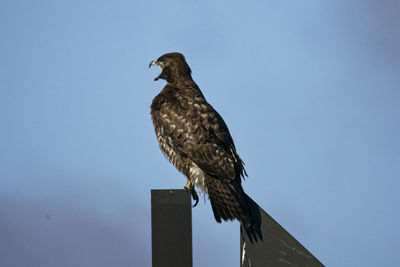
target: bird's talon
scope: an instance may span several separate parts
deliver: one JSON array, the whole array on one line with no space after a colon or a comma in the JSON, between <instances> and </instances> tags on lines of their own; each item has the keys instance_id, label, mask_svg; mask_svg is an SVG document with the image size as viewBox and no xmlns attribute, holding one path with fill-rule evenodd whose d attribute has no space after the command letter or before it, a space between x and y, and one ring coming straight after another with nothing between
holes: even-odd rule
<instances>
[{"instance_id":1,"label":"bird's talon","mask_svg":"<svg viewBox=\"0 0 400 267\"><path fill-rule=\"evenodd\" d=\"M196 207L199 201L199 198L196 191L194 190L192 191L191 192L192 197L195 202L196 203L192 206L195 207Z\"/></svg>"},{"instance_id":2,"label":"bird's talon","mask_svg":"<svg viewBox=\"0 0 400 267\"><path fill-rule=\"evenodd\" d=\"M185 187L184 185L184 189L188 192L190 192L191 195L193 200L195 201L195 205L194 203L193 207L196 207L199 201L199 198L197 193L194 188L194 186L191 188L186 185Z\"/></svg>"}]
</instances>

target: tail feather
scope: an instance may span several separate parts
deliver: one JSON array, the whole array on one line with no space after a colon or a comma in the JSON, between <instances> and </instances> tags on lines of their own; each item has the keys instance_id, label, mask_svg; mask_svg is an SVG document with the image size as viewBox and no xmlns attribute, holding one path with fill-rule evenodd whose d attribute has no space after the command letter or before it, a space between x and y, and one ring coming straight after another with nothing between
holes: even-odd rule
<instances>
[{"instance_id":1,"label":"tail feather","mask_svg":"<svg viewBox=\"0 0 400 267\"><path fill-rule=\"evenodd\" d=\"M215 219L219 224L222 218L224 221L237 219L249 237L250 241L261 239L262 241L262 234L260 229L261 221L261 217L258 208L254 206L254 202L245 194L240 184L232 183L234 184L228 184L220 179L210 176L206 176L206 183L211 204Z\"/></svg>"},{"instance_id":2,"label":"tail feather","mask_svg":"<svg viewBox=\"0 0 400 267\"><path fill-rule=\"evenodd\" d=\"M237 216L237 207L235 207L236 201L233 196L222 183L218 180L212 177L208 177L206 180L208 192L215 219L217 222L221 222L221 219L226 221L227 220L234 220Z\"/></svg>"}]
</instances>

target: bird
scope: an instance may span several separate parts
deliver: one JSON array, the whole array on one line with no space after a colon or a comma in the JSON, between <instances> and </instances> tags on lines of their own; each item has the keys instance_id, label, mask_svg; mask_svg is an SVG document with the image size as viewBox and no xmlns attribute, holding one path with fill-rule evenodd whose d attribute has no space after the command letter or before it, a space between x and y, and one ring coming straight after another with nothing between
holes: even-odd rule
<instances>
[{"instance_id":1,"label":"bird","mask_svg":"<svg viewBox=\"0 0 400 267\"><path fill-rule=\"evenodd\" d=\"M167 84L153 100L150 107L150 111L156 135L161 151L165 156L187 179L185 188L191 195L196 207L199 199L196 189L197 187L201 194L208 195L216 222L238 220L244 228L251 239L257 240L257 236L262 238L259 229L261 217L251 206L251 201L244 191L241 182L247 174L242 160L236 150L235 145L227 126L220 114L207 101L199 87L192 78L192 72L183 55L177 52L165 54L150 62L149 67L154 66L160 67L162 71L154 80L164 79Z\"/></svg>"}]
</instances>

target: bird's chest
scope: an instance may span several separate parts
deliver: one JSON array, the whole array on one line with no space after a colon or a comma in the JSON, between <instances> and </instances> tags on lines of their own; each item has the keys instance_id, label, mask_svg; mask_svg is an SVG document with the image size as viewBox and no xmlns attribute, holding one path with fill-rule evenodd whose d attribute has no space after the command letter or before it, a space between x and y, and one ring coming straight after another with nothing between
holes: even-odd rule
<instances>
[{"instance_id":1,"label":"bird's chest","mask_svg":"<svg viewBox=\"0 0 400 267\"><path fill-rule=\"evenodd\" d=\"M173 112L169 110L165 110L165 107L155 108L152 107L151 112L152 118L157 140L160 148L162 152L168 159L172 163L176 166L178 170L186 174L188 169L185 159L177 149L177 137L175 133L174 133L177 127L176 116L173 116Z\"/></svg>"},{"instance_id":2,"label":"bird's chest","mask_svg":"<svg viewBox=\"0 0 400 267\"><path fill-rule=\"evenodd\" d=\"M172 139L164 134L163 127L161 126L162 127L157 127L155 128L157 140L159 144L161 150L164 155L175 165L176 165L178 155L176 150L173 147L173 143Z\"/></svg>"},{"instance_id":3,"label":"bird's chest","mask_svg":"<svg viewBox=\"0 0 400 267\"><path fill-rule=\"evenodd\" d=\"M151 113L157 139L162 152L176 167L180 171L191 180L205 193L207 192L205 184L205 178L204 173L187 155L195 150L197 144L201 142L205 138L201 133L202 126L200 122L202 118L198 118L196 108L201 107L192 100L188 100L182 97L177 94L173 97L164 94L155 98L151 107Z\"/></svg>"},{"instance_id":4,"label":"bird's chest","mask_svg":"<svg viewBox=\"0 0 400 267\"><path fill-rule=\"evenodd\" d=\"M188 116L189 110L182 106L183 101L179 101L179 99L169 96L169 98L167 93L161 100L158 95L154 100L151 109L152 118L158 141L164 153L171 154L175 150L180 148L187 140L191 138L193 129L193 124Z\"/></svg>"}]
</instances>

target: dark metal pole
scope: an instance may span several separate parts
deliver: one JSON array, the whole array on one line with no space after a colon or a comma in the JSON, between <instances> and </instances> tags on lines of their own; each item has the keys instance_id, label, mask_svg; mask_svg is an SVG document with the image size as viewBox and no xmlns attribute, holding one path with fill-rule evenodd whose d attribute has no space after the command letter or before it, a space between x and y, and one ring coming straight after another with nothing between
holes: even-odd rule
<instances>
[{"instance_id":1,"label":"dark metal pole","mask_svg":"<svg viewBox=\"0 0 400 267\"><path fill-rule=\"evenodd\" d=\"M259 206L250 198L252 209L258 209L262 219L260 230L261 230L263 239L252 243L243 229L241 227L241 262L240 267L248 267L252 266L263 267L297 266L308 267L323 267L324 265L316 258L303 246Z\"/></svg>"},{"instance_id":2,"label":"dark metal pole","mask_svg":"<svg viewBox=\"0 0 400 267\"><path fill-rule=\"evenodd\" d=\"M191 199L189 193L182 189L168 189L164 190L151 190L151 205L152 239L152 267L192 267L192 229L191 206Z\"/></svg>"}]
</instances>

